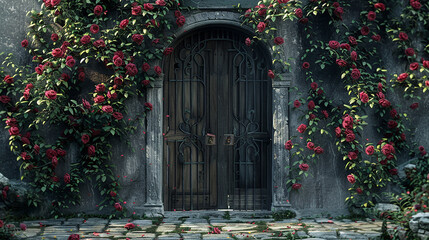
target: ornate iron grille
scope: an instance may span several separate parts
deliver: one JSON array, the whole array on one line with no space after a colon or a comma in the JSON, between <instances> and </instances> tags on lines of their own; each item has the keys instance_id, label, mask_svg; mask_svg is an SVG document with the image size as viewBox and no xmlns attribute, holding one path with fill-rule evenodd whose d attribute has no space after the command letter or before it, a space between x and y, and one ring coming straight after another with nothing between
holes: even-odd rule
<instances>
[{"instance_id":1,"label":"ornate iron grille","mask_svg":"<svg viewBox=\"0 0 429 240\"><path fill-rule=\"evenodd\" d=\"M164 155L164 203L167 210L175 210L222 209L231 208L235 210L252 210L269 209L270 200L271 166L270 161L270 141L272 125L271 100L271 82L267 77L268 66L270 62L263 53L262 49L257 45L249 47L243 43L247 35L232 29L219 27L206 29L192 32L178 42L172 55L165 59L166 77L164 83L164 130L165 134Z\"/></svg>"}]
</instances>

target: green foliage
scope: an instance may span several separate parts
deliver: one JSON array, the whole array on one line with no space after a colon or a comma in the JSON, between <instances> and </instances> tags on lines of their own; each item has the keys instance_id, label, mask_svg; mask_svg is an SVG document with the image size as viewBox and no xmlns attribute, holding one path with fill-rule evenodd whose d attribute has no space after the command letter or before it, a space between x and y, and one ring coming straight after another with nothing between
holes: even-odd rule
<instances>
[{"instance_id":1,"label":"green foliage","mask_svg":"<svg viewBox=\"0 0 429 240\"><path fill-rule=\"evenodd\" d=\"M296 213L292 211L288 210L283 210L285 211L281 211L273 212L272 216L275 221L281 221L281 220L294 218L296 217Z\"/></svg>"},{"instance_id":2,"label":"green foliage","mask_svg":"<svg viewBox=\"0 0 429 240\"><path fill-rule=\"evenodd\" d=\"M27 40L28 44L22 43L33 57L33 66L18 66L13 63L10 55L6 56L0 68L0 77L6 79L0 83L0 94L3 98L0 114L2 119L8 123L6 127L10 132L10 149L16 154L23 173L23 178L29 182L33 189L28 201L29 206L40 207L42 203L50 205L52 216L59 217L63 209L80 203L80 186L88 181L94 181L99 194L105 198L98 206L99 210L109 207L113 216L127 215L127 211L120 206L122 200L118 194L120 179L113 173L114 163L120 159L112 159L112 138L124 138L136 130L136 126L152 108L151 103L145 104L145 110L134 117L127 120L126 101L132 96L142 98L147 90L162 73L158 63L173 38L164 33L175 27L170 19L174 19L174 10L181 11L179 1L167 1L166 5L143 6L143 2L115 0L80 1L62 1L56 6L44 3L40 12L32 11L27 14L31 19ZM70 147L73 142L81 156L76 159L69 159L65 150ZM57 170L58 164L69 171L65 173ZM144 63L149 64L147 69L139 70ZM113 204L119 204L115 212ZM104 69L99 73L93 69ZM48 132L47 128L52 128L54 132ZM61 136L55 136L55 132L59 132Z\"/></svg>"}]
</instances>

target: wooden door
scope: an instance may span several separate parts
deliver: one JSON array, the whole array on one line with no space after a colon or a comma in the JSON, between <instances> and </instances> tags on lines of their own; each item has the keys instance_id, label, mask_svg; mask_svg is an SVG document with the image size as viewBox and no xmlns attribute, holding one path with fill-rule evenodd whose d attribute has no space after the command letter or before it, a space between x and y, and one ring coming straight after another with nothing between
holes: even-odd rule
<instances>
[{"instance_id":1,"label":"wooden door","mask_svg":"<svg viewBox=\"0 0 429 240\"><path fill-rule=\"evenodd\" d=\"M165 134L164 155L164 202L166 210L224 209L229 208L244 210L269 208L270 163L271 105L271 83L267 78L268 61L257 47L249 47L244 44L245 35L231 29L219 28L211 28L190 33L175 46L174 53L167 58L165 63L166 75L164 83L164 130Z\"/></svg>"}]
</instances>

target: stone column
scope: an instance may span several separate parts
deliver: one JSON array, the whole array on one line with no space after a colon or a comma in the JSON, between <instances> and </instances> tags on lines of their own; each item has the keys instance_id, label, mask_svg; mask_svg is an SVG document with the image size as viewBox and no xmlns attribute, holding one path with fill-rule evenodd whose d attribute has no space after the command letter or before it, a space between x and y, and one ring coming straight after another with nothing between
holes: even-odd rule
<instances>
[{"instance_id":1,"label":"stone column","mask_svg":"<svg viewBox=\"0 0 429 240\"><path fill-rule=\"evenodd\" d=\"M289 97L290 77L286 74L281 75L282 80L273 81L273 128L272 151L272 206L271 211L277 211L289 209L291 206L288 200L289 198L289 193L286 185L289 175L289 169L285 167L289 165L289 161L290 157L289 152L284 149L284 144L289 138L289 126L288 122L289 114L289 105L288 107Z\"/></svg>"},{"instance_id":2,"label":"stone column","mask_svg":"<svg viewBox=\"0 0 429 240\"><path fill-rule=\"evenodd\" d=\"M146 151L146 196L144 208L146 216L159 216L164 213L164 208L162 200L162 193L163 171L162 173L163 147L162 123L163 103L162 99L163 95L162 84L162 79L155 81L155 86L147 91L147 101L153 104L153 109L147 115Z\"/></svg>"}]
</instances>

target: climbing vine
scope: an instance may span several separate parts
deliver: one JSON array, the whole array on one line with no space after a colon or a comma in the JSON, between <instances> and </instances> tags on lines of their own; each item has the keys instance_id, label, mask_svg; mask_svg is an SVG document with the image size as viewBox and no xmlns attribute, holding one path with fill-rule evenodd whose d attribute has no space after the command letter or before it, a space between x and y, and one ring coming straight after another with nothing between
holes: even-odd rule
<instances>
[{"instance_id":1,"label":"climbing vine","mask_svg":"<svg viewBox=\"0 0 429 240\"><path fill-rule=\"evenodd\" d=\"M290 102L293 111L300 113L302 122L285 143L286 150L291 152L292 162L290 171L294 177L288 181L290 190L300 190L303 178L309 176L308 171L316 161L323 161L324 148L316 143L322 138L331 137L335 142L338 151L345 163L345 168L348 174L347 179L350 183L350 195L346 200L350 207L372 207L380 198L380 193L391 182L404 186L409 192L410 188L418 199L408 197L407 216L411 212L427 211L428 192L419 187L427 182L429 159L424 148L406 138L410 133L408 113L397 111L399 106L392 103L393 92L399 89L404 92L403 96L405 100L421 100L428 88L429 61L424 59L429 55L428 31L429 3L416 0L406 1L366 1L354 6L348 1L312 0L302 6L299 1L277 0L267 0L244 12L244 21L254 28L257 35L256 39L265 41L274 46L274 64L279 57L286 60L277 44L289 41L277 41L281 37L274 26L277 19L294 21L302 31L304 50L296 64L301 67L302 74L309 87L308 90L299 90L298 98ZM343 82L347 98L343 102L325 94L323 86L330 83L316 77L327 70ZM411 157L420 156L414 161L421 166L413 172L411 179L414 184L405 184L398 176L398 158L401 152L409 152ZM394 54L396 63L404 67L404 71L399 73L389 72L382 57L384 46L397 46ZM379 139L370 139L366 135L371 132L367 121L369 114L377 119ZM333 39L325 40L316 28L332 29ZM361 9L359 18L348 16L353 6ZM278 78L277 70L267 72L271 78ZM409 107L412 111L419 107L419 102L414 102ZM403 11L399 14L394 12L394 6Z\"/></svg>"},{"instance_id":2,"label":"climbing vine","mask_svg":"<svg viewBox=\"0 0 429 240\"><path fill-rule=\"evenodd\" d=\"M6 122L6 127L10 135L10 147L20 161L24 179L30 183L34 192L30 196L28 204L37 208L46 198L51 200L52 214L58 214L61 209L80 203L80 187L84 182L95 179L99 192L105 198L98 206L100 210L107 206L113 208L113 212L127 214L118 192L119 188L118 179L113 173L114 163L117 159L111 159L112 138L125 136L136 129L137 124L142 123L147 111L152 110L152 104L148 102L144 104L145 111L132 118L127 118L126 100L132 97L144 98L146 90L152 86L162 73L159 63L163 56L171 53L173 49L168 46L172 38L164 35L165 31L183 26L186 21L179 1L170 1L158 0L153 3L143 1L99 0L91 1L43 0L42 11L31 11L28 37L21 42L22 47L26 48L33 59L33 66L19 67L11 63L10 56L6 57L0 74L2 78L0 99L3 106L0 113ZM81 155L78 159L70 159L64 150L74 146ZM100 73L92 70L98 68L105 69ZM61 134L55 137L56 131ZM66 172L59 169L68 169Z\"/></svg>"}]
</instances>

